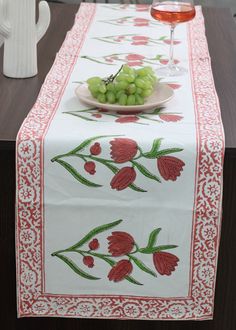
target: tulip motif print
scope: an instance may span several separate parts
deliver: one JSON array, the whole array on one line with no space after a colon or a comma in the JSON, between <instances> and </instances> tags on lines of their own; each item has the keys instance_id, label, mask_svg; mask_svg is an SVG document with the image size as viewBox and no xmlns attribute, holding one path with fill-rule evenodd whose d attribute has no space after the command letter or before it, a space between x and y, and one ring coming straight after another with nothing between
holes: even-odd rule
<instances>
[{"instance_id":1,"label":"tulip motif print","mask_svg":"<svg viewBox=\"0 0 236 330\"><path fill-rule=\"evenodd\" d=\"M144 46L148 45L149 46L153 45L154 46L158 44L160 45L167 44L169 40L166 36L162 36L157 39L153 38L149 37L151 36L132 34L127 34L119 35L121 34L117 35L112 35L101 37L95 37L92 39L98 40L102 42L116 44L122 44L127 43L134 46ZM175 43L177 42L176 40Z\"/></svg>"},{"instance_id":2,"label":"tulip motif print","mask_svg":"<svg viewBox=\"0 0 236 330\"><path fill-rule=\"evenodd\" d=\"M107 247L108 253L103 253L99 251L100 246L98 236L99 234L107 231L119 225L123 220L120 219L111 223L105 224L97 227L93 229L75 244L68 248L56 251L51 254L52 257L56 257L62 261L73 271L79 276L89 280L99 280L100 278L90 274L83 268L96 268L96 260L100 260L109 265L110 269L107 274L108 280L115 283L125 280L136 285L144 285L131 276L135 267L147 274L157 278L158 275L165 276L163 275L169 276L175 271L180 259L175 255L164 250L174 249L178 247L177 245L157 245L158 236L162 228L155 228L149 235L148 242L144 247L140 247L134 237L127 232L121 231L112 231L110 235L106 237L107 243ZM153 259L153 270L142 261L144 255L151 255ZM79 254L82 258L82 266L79 267L71 258L72 253Z\"/></svg>"},{"instance_id":3,"label":"tulip motif print","mask_svg":"<svg viewBox=\"0 0 236 330\"><path fill-rule=\"evenodd\" d=\"M97 63L108 65L113 65L124 64L124 63L131 67L137 67L145 65L157 65L161 67L162 66L167 64L169 59L165 56L167 55L159 54L155 55L157 56L152 57L148 57L138 53L111 53L113 54L109 54L101 56L92 56L84 55L80 57L83 59L88 60ZM174 63L177 64L179 63L179 59L174 59Z\"/></svg>"},{"instance_id":4,"label":"tulip motif print","mask_svg":"<svg viewBox=\"0 0 236 330\"><path fill-rule=\"evenodd\" d=\"M142 4L130 5L129 3L125 3L123 4L113 4L112 6L108 5L103 5L104 8L108 8L110 10L115 10L120 12L122 10L126 10L132 8L134 6L136 11L141 12L145 12L150 10L150 5L148 4Z\"/></svg>"},{"instance_id":5,"label":"tulip motif print","mask_svg":"<svg viewBox=\"0 0 236 330\"><path fill-rule=\"evenodd\" d=\"M147 112L143 113L142 111L131 111L133 112L128 111L122 112L118 111L115 113L105 109L99 108L91 108L72 111L68 111L64 112L65 114L76 117L83 120L91 122L110 122L109 119L113 119L115 123L122 124L129 124L148 125L153 122L159 123L161 124L166 123L170 123L179 122L184 118L180 113L170 112L165 112L163 107L159 107ZM181 85L173 84L169 84L171 88L176 89Z\"/></svg>"},{"instance_id":6,"label":"tulip motif print","mask_svg":"<svg viewBox=\"0 0 236 330\"><path fill-rule=\"evenodd\" d=\"M160 23L157 22L152 20L153 19L142 18L144 17L128 16L123 16L125 17L114 18L116 19L102 20L98 21L107 24L119 26L130 26L141 27L146 26L153 27L160 26Z\"/></svg>"},{"instance_id":7,"label":"tulip motif print","mask_svg":"<svg viewBox=\"0 0 236 330\"><path fill-rule=\"evenodd\" d=\"M70 164L67 159L75 158L83 162L83 168L85 173L94 176L97 174L97 164L102 165L112 172L113 176L110 181L110 185L111 189L119 191L129 188L137 192L147 192L144 188L137 186L135 182L138 175L142 175L148 179L155 181L157 183L161 183L163 178L164 181L176 181L181 174L185 165L184 161L177 157L172 155L184 150L178 147L161 149L162 138L158 138L153 141L151 149L146 153L137 142L133 139L121 136L95 136L84 141L78 146L67 153L58 155L51 159L52 163L57 163L67 170L78 182L89 187L97 188L103 185L93 182L81 174L81 165L79 170ZM99 140L103 138L109 138L110 158L102 157L102 146ZM144 158L150 161L155 161L156 173L151 172L142 162Z\"/></svg>"}]
</instances>

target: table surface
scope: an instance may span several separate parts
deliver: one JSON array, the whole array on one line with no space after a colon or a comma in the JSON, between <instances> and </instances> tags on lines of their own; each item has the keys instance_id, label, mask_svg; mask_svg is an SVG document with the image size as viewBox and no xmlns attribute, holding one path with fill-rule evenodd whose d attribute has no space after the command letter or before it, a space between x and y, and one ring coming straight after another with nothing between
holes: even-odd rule
<instances>
[{"instance_id":1,"label":"table surface","mask_svg":"<svg viewBox=\"0 0 236 330\"><path fill-rule=\"evenodd\" d=\"M35 102L38 94L46 76L64 39L67 31L72 27L75 14L78 9L78 5L74 5L51 3L51 24L44 38L39 42L38 49L38 75L32 78L24 79L9 79L0 74L0 149L9 150L15 150L16 135L23 121ZM229 9L209 8L204 8L203 11L205 19L206 31L216 89L219 97L225 133L226 143L226 152L227 156L236 156L236 71L236 24ZM3 48L0 53L1 72L2 70Z\"/></svg>"}]
</instances>

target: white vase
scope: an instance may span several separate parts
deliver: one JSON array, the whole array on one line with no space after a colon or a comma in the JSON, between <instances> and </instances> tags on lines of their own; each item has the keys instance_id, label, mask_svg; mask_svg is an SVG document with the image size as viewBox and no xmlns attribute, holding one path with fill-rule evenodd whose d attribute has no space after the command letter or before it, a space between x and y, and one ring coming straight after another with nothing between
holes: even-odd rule
<instances>
[{"instance_id":1,"label":"white vase","mask_svg":"<svg viewBox=\"0 0 236 330\"><path fill-rule=\"evenodd\" d=\"M25 78L34 76L38 73L37 66L37 43L44 35L50 23L50 10L46 1L41 1L39 4L39 18L37 24L35 22L35 18L36 14L35 9L35 0L0 0L0 33L4 38L4 48L3 71L4 75L13 78Z\"/></svg>"}]
</instances>

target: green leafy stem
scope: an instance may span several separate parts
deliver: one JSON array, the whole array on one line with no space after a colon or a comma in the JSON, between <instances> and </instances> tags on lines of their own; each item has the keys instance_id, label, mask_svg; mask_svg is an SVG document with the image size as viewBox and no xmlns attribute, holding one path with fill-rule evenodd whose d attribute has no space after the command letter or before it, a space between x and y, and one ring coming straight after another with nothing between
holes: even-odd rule
<instances>
[{"instance_id":1,"label":"green leafy stem","mask_svg":"<svg viewBox=\"0 0 236 330\"><path fill-rule=\"evenodd\" d=\"M108 169L114 174L118 173L120 169L116 166L116 162L114 160L102 158L88 153L81 152L86 148L91 145L91 143L98 140L102 138L112 137L116 137L121 135L114 135L110 136L96 136L85 140L78 146L72 150L66 153L62 154L56 156L51 159L52 162L56 162L66 169L75 179L86 186L95 188L103 186L90 180L89 180L83 176L69 163L64 160L65 158L72 157L76 157L80 159L85 162L91 161L99 163L103 165ZM171 148L160 150L162 138L154 139L151 150L145 153L139 145L138 148L138 153L136 157L132 158L129 162L133 168L134 168L143 175L148 178L157 182L161 183L161 179L156 175L152 173L142 164L138 161L142 158L151 159L156 159L162 156L182 151L184 149L178 148ZM146 190L138 186L131 182L128 187L133 190L139 192L146 192Z\"/></svg>"},{"instance_id":2,"label":"green leafy stem","mask_svg":"<svg viewBox=\"0 0 236 330\"><path fill-rule=\"evenodd\" d=\"M119 220L106 224L97 227L91 230L91 231L75 244L66 249L56 251L51 254L52 257L57 257L72 269L79 276L89 280L99 280L100 278L92 275L85 271L81 268L69 257L68 258L68 253L76 253L83 257L88 256L102 260L110 266L113 267L117 264L116 257L112 256L111 254L107 254L95 252L90 249L82 249L82 247L89 242L93 238L99 234L106 231L111 229L120 224L123 220L119 219ZM134 250L128 253L124 253L122 257L124 257L141 270L146 273L153 276L153 277L157 277L156 273L146 265L134 254L151 254L159 252L165 250L173 249L177 247L177 245L162 245L156 246L157 239L160 232L162 228L157 228L150 233L148 242L146 246L141 249L135 241L134 244ZM142 285L142 284L131 276L129 274L123 278L133 284Z\"/></svg>"}]
</instances>

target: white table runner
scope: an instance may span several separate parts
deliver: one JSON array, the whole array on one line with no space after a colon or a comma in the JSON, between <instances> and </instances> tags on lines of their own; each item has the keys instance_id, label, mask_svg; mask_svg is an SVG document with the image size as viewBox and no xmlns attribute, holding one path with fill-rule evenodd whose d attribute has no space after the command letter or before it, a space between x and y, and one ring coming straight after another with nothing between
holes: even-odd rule
<instances>
[{"instance_id":1,"label":"white table runner","mask_svg":"<svg viewBox=\"0 0 236 330\"><path fill-rule=\"evenodd\" d=\"M16 229L18 316L43 316L103 318L158 319L164 320L179 319L211 319L213 315L214 293L220 230L224 145L224 137L218 100L213 81L201 7L197 7L197 16L192 22L176 27L175 59L189 71L185 76L163 80L175 89L175 97L167 104L150 112L121 115L87 107L79 102L74 92L79 83L94 75L105 76L117 71L121 64L127 63L132 66L151 65L154 69L166 64L169 44L168 28L151 19L147 5L115 5L82 3L73 27L68 34L44 83L36 103L21 127L17 140L17 225Z\"/></svg>"}]
</instances>

